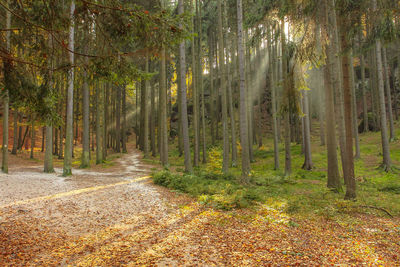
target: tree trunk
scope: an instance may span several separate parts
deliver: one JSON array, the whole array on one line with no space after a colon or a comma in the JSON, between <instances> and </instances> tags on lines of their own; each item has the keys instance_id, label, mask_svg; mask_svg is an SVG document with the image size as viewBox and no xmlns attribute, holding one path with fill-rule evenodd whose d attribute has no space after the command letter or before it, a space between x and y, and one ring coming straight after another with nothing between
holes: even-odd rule
<instances>
[{"instance_id":1,"label":"tree trunk","mask_svg":"<svg viewBox=\"0 0 400 267\"><path fill-rule=\"evenodd\" d=\"M178 102L178 145L179 157L183 156L184 151L183 130L182 124L183 126L182 115L182 91L181 84L182 86L181 79L181 75L180 70L181 72L181 67L180 58L178 58L177 71L178 82L177 86L178 90L177 94ZM178 51L179 56L180 55L180 51Z\"/></svg>"},{"instance_id":2,"label":"tree trunk","mask_svg":"<svg viewBox=\"0 0 400 267\"><path fill-rule=\"evenodd\" d=\"M360 53L360 58L361 78L361 84L360 84L362 95L363 112L363 116L364 132L368 132L369 131L368 112L368 107L366 91L365 84L366 84L365 71L365 59L363 54L362 51ZM362 42L362 32L361 29L359 34L360 44L360 50L361 50Z\"/></svg>"},{"instance_id":3,"label":"tree trunk","mask_svg":"<svg viewBox=\"0 0 400 267\"><path fill-rule=\"evenodd\" d=\"M115 111L116 117L116 129L115 127L116 137L116 152L119 153L121 152L121 86L117 84L116 91L117 96L116 101L116 113ZM149 87L145 89L149 91L150 91L150 88Z\"/></svg>"},{"instance_id":4,"label":"tree trunk","mask_svg":"<svg viewBox=\"0 0 400 267\"><path fill-rule=\"evenodd\" d=\"M183 139L184 155L185 171L191 173L193 172L190 156L189 134L188 125L187 105L186 74L186 62L185 47L185 43L183 40L180 44L179 54L180 58L180 75L181 103L180 102L181 111L182 135ZM178 0L178 12L180 15L184 13L184 7L183 0ZM180 28L184 27L180 23Z\"/></svg>"},{"instance_id":5,"label":"tree trunk","mask_svg":"<svg viewBox=\"0 0 400 267\"><path fill-rule=\"evenodd\" d=\"M149 105L148 101L149 103L150 81L146 79L145 84L144 93L142 94L144 98L141 100L145 103L142 106L144 107L143 114L143 121L144 119L143 127L142 132L143 130L143 145L144 157L147 158L149 157ZM145 72L149 74L149 56L148 54L146 55Z\"/></svg>"},{"instance_id":6,"label":"tree trunk","mask_svg":"<svg viewBox=\"0 0 400 267\"><path fill-rule=\"evenodd\" d=\"M325 116L324 107L326 104L324 100L324 87L323 89L324 83L323 84L324 77L324 73L322 68L318 68L316 71L318 79L319 86L321 86L317 93L318 95L318 114L320 129L319 134L320 132L320 144L321 146L325 146L326 142L325 141ZM323 20L323 16L322 16L317 19L318 26L317 24L316 31L316 42L318 57L322 58L323 56L322 52L321 37L321 30L320 21Z\"/></svg>"},{"instance_id":7,"label":"tree trunk","mask_svg":"<svg viewBox=\"0 0 400 267\"><path fill-rule=\"evenodd\" d=\"M346 192L345 199L356 199L356 186L354 170L353 145L353 136L352 115L352 103L351 72L351 68L354 66L350 66L349 53L350 47L345 30L349 28L349 18L347 14L345 14L340 18L341 40L342 60L343 90L344 105L345 125L345 146L346 144L345 153L345 158L346 164L344 170L344 179L346 182Z\"/></svg>"},{"instance_id":8,"label":"tree trunk","mask_svg":"<svg viewBox=\"0 0 400 267\"><path fill-rule=\"evenodd\" d=\"M126 99L126 86L124 83L122 90L122 151L123 153L127 153L127 115L126 110L127 112ZM105 122L105 124L104 127L106 124Z\"/></svg>"},{"instance_id":9,"label":"tree trunk","mask_svg":"<svg viewBox=\"0 0 400 267\"><path fill-rule=\"evenodd\" d=\"M211 131L211 140L213 147L215 144L216 140L216 136L215 132L216 128L216 115L215 117L216 111L215 97L214 80L214 48L213 44L214 44L213 38L213 34L209 33L209 63L210 83L210 109L211 127L210 125Z\"/></svg>"},{"instance_id":10,"label":"tree trunk","mask_svg":"<svg viewBox=\"0 0 400 267\"><path fill-rule=\"evenodd\" d=\"M199 104L199 100L198 98L199 94L197 86L198 86L197 79L197 75L198 69L197 71L196 52L196 37L193 37L191 48L192 64L192 81L193 115L193 120L192 125L193 123L194 143L194 151L193 164L196 168L199 164L199 147L200 149L199 140ZM195 32L195 16L193 16L192 23L192 31ZM191 1L191 6L193 9L193 1Z\"/></svg>"},{"instance_id":11,"label":"tree trunk","mask_svg":"<svg viewBox=\"0 0 400 267\"><path fill-rule=\"evenodd\" d=\"M34 121L35 120L33 116L30 118L32 119L31 124L31 146L30 155L30 159L34 159L34 155L35 141L35 133L36 131Z\"/></svg>"},{"instance_id":12,"label":"tree trunk","mask_svg":"<svg viewBox=\"0 0 400 267\"><path fill-rule=\"evenodd\" d=\"M240 139L242 151L242 170L241 183L248 183L249 181L250 165L248 135L248 129L246 99L246 89L245 66L245 62L243 30L243 15L242 0L237 0L237 9L238 43L239 71L240 93Z\"/></svg>"},{"instance_id":13,"label":"tree trunk","mask_svg":"<svg viewBox=\"0 0 400 267\"><path fill-rule=\"evenodd\" d=\"M75 23L74 19L75 9L75 0L72 0L70 8L70 20L69 37L68 48L70 52L68 52L69 56L69 62L71 66L68 73L68 81L67 104L67 108L66 135L65 150L63 172L63 176L67 176L72 175L72 161L73 139L73 106L74 84L74 68L72 67L74 64L74 31Z\"/></svg>"},{"instance_id":14,"label":"tree trunk","mask_svg":"<svg viewBox=\"0 0 400 267\"><path fill-rule=\"evenodd\" d=\"M21 126L19 126L18 135L18 143L17 150L20 150L22 147L22 133L23 127ZM22 123L22 116L23 115L19 114L19 122Z\"/></svg>"},{"instance_id":15,"label":"tree trunk","mask_svg":"<svg viewBox=\"0 0 400 267\"><path fill-rule=\"evenodd\" d=\"M103 133L102 122L102 98L101 94L102 90L100 82L99 81L96 85L96 164L102 164L103 162L103 153L102 145L103 147L102 138Z\"/></svg>"},{"instance_id":16,"label":"tree trunk","mask_svg":"<svg viewBox=\"0 0 400 267\"><path fill-rule=\"evenodd\" d=\"M206 134L206 129L205 106L205 101L203 81L203 61L202 38L202 25L201 21L202 15L202 10L201 1L197 0L198 15L197 18L197 27L199 34L199 40L198 51L199 49L198 58L198 80L200 92L201 100L200 98L201 104L201 118L202 126L201 124L202 130L202 164L206 163L207 159L207 155Z\"/></svg>"},{"instance_id":17,"label":"tree trunk","mask_svg":"<svg viewBox=\"0 0 400 267\"><path fill-rule=\"evenodd\" d=\"M359 160L360 156L360 146L358 130L358 119L357 104L356 97L355 80L355 76L353 64L353 58L351 52L350 54L350 64L349 69L350 67L350 74L349 72L350 78L350 83L352 94L352 116L353 122L352 120L353 126L353 132L355 144L355 153L354 158Z\"/></svg>"},{"instance_id":18,"label":"tree trunk","mask_svg":"<svg viewBox=\"0 0 400 267\"><path fill-rule=\"evenodd\" d=\"M386 48L382 48L383 63L383 67L385 76L384 75L387 101L387 105L388 115L390 130L390 140L391 142L395 140L396 139L395 132L393 115L392 102L391 91L389 73L390 70L387 58Z\"/></svg>"},{"instance_id":19,"label":"tree trunk","mask_svg":"<svg viewBox=\"0 0 400 267\"><path fill-rule=\"evenodd\" d=\"M271 92L272 124L273 130L274 154L274 170L279 170L280 166L279 159L279 147L277 117L277 99L276 95L277 75L277 50L275 46L269 41L269 47L268 45L269 51L270 56L269 61L270 88ZM271 40L270 33L268 30L268 40ZM277 46L277 43L274 44Z\"/></svg>"},{"instance_id":20,"label":"tree trunk","mask_svg":"<svg viewBox=\"0 0 400 267\"><path fill-rule=\"evenodd\" d=\"M381 43L381 39L376 39L375 44L376 55L376 59L378 75L378 90L379 96L380 118L381 132L382 148L383 160L382 167L385 171L389 171L391 168L391 160L390 155L389 142L387 132L387 125L386 110L385 99L384 88L383 67L382 62ZM373 3L373 10L376 11L377 9L377 1L373 0L372 5Z\"/></svg>"},{"instance_id":21,"label":"tree trunk","mask_svg":"<svg viewBox=\"0 0 400 267\"><path fill-rule=\"evenodd\" d=\"M90 90L88 82L88 74L86 68L83 68L83 85L82 89L83 91L82 95L83 95L82 99L83 103L82 102L83 118L83 134L82 147L83 147L81 164L80 168L88 168L90 165L90 117ZM86 66L88 63L88 57L83 58ZM85 53L88 53L87 48L85 48ZM89 34L86 31L85 34Z\"/></svg>"},{"instance_id":22,"label":"tree trunk","mask_svg":"<svg viewBox=\"0 0 400 267\"><path fill-rule=\"evenodd\" d=\"M219 63L220 67L221 95L222 121L223 137L223 161L222 172L227 173L229 169L229 139L228 124L227 111L226 76L225 66L224 39L222 17L222 0L218 0L218 27Z\"/></svg>"},{"instance_id":23,"label":"tree trunk","mask_svg":"<svg viewBox=\"0 0 400 267\"><path fill-rule=\"evenodd\" d=\"M327 56L326 61L326 66L324 66L324 76L325 98L326 129L327 149L327 163L328 167L327 174L327 187L332 189L336 191L340 191L341 186L340 181L340 177L337 154L336 126L336 122L334 105L334 91L332 85L332 74L330 73L332 70L333 60L330 53L326 52ZM328 26L327 23L328 18L326 16L324 28L326 32ZM327 6L327 0L324 0L324 6ZM324 50L328 50L327 46Z\"/></svg>"},{"instance_id":24,"label":"tree trunk","mask_svg":"<svg viewBox=\"0 0 400 267\"><path fill-rule=\"evenodd\" d=\"M338 115L337 120L339 136L339 142L343 172L346 168L346 142L344 109L343 88L343 83L341 73L342 73L341 66L341 61L340 54L341 52L339 44L339 31L337 25L336 13L334 0L329 0L328 8L329 20L329 33L330 39L332 43L329 47L329 53L331 53L332 62L333 66L332 71L330 72L333 77L333 86L336 90L336 102L335 111ZM343 177L346 179L346 176Z\"/></svg>"},{"instance_id":25,"label":"tree trunk","mask_svg":"<svg viewBox=\"0 0 400 267\"><path fill-rule=\"evenodd\" d=\"M139 141L140 133L140 109L139 96L141 88L141 84L140 82L136 82L135 85L135 99L136 97L135 104L135 112L136 110L135 119L135 134L136 144L136 148L137 150L140 146L140 139Z\"/></svg>"},{"instance_id":26,"label":"tree trunk","mask_svg":"<svg viewBox=\"0 0 400 267\"><path fill-rule=\"evenodd\" d=\"M3 65L4 63L4 82L5 88L3 96L3 133L2 156L2 169L3 173L8 173L8 148L9 136L8 132L9 128L9 90L10 82L8 77L11 66L11 62L8 60L4 60ZM6 31L6 45L7 53L11 53L11 31ZM11 13L8 9L6 12L6 28L9 29L11 28ZM10 1L8 0L7 1L5 6L9 7Z\"/></svg>"},{"instance_id":27,"label":"tree trunk","mask_svg":"<svg viewBox=\"0 0 400 267\"><path fill-rule=\"evenodd\" d=\"M160 148L160 161L163 166L168 166L168 136L167 113L167 87L166 64L166 50L163 46L161 50L160 73L159 99L160 116L159 121L160 121L159 130L160 139L161 143ZM161 0L163 9L165 6L164 0Z\"/></svg>"},{"instance_id":28,"label":"tree trunk","mask_svg":"<svg viewBox=\"0 0 400 267\"><path fill-rule=\"evenodd\" d=\"M290 124L291 120L290 115L291 110L290 109L290 102L289 104L290 99L287 99L287 105L286 109L283 120L284 118L285 137L284 135L285 143L285 176L290 175L292 171L291 156L291 129ZM288 77L287 62L288 62L286 50L286 43L285 36L284 23L282 20L281 27L280 37L281 41L281 49L282 61L281 68L283 85L284 91L290 90L290 86L292 85L292 77ZM286 97L290 97L288 93Z\"/></svg>"},{"instance_id":29,"label":"tree trunk","mask_svg":"<svg viewBox=\"0 0 400 267\"><path fill-rule=\"evenodd\" d=\"M18 146L18 111L15 107L14 111L13 120L13 148L11 154L15 155L17 154Z\"/></svg>"},{"instance_id":30,"label":"tree trunk","mask_svg":"<svg viewBox=\"0 0 400 267\"><path fill-rule=\"evenodd\" d=\"M311 148L310 119L309 104L308 95L308 91L304 90L306 91L303 91L303 108L304 112L303 112L305 116L303 117L304 129L304 149L305 161L303 165L303 169L307 170L311 170L313 166L311 154Z\"/></svg>"},{"instance_id":31,"label":"tree trunk","mask_svg":"<svg viewBox=\"0 0 400 267\"><path fill-rule=\"evenodd\" d=\"M151 101L150 121L150 145L153 157L156 157L157 153L156 136L155 132L156 126L156 116L155 97L155 86L154 82L151 82L150 103Z\"/></svg>"},{"instance_id":32,"label":"tree trunk","mask_svg":"<svg viewBox=\"0 0 400 267\"><path fill-rule=\"evenodd\" d=\"M110 83L106 83L105 82L103 98L104 96L103 103L103 121L104 121L103 125L103 129L102 148L103 160L106 160L108 154L107 150L108 140L109 127L108 129L109 119L109 107L108 109L109 103L109 99Z\"/></svg>"},{"instance_id":33,"label":"tree trunk","mask_svg":"<svg viewBox=\"0 0 400 267\"><path fill-rule=\"evenodd\" d=\"M254 160L253 145L254 141L253 130L253 98L252 91L253 89L251 77L250 71L251 73L251 60L250 49L247 45L248 41L248 31L246 30L245 32L246 56L245 66L246 70L246 77L247 99L247 109L248 123L249 153L250 162L253 162Z\"/></svg>"},{"instance_id":34,"label":"tree trunk","mask_svg":"<svg viewBox=\"0 0 400 267\"><path fill-rule=\"evenodd\" d=\"M50 173L54 172L53 163L53 122L50 120L46 122L46 134L45 132L46 140L45 144L46 146L45 151L44 168L44 172L46 173ZM52 55L49 60L49 69L48 73L49 77L48 78L49 88L52 92L53 90L53 63L52 59L53 55ZM52 48L53 44L52 36L49 33L49 47ZM53 105L51 108L53 112L55 112L55 108Z\"/></svg>"}]
</instances>

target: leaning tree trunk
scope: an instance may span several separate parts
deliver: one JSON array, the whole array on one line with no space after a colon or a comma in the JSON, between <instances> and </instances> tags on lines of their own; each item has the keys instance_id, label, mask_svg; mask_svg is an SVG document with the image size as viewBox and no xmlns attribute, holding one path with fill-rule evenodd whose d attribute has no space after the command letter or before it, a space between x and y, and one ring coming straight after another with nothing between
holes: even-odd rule
<instances>
[{"instance_id":1,"label":"leaning tree trunk","mask_svg":"<svg viewBox=\"0 0 400 267\"><path fill-rule=\"evenodd\" d=\"M3 60L4 68L4 82L5 88L3 96L3 134L2 157L2 169L3 173L8 173L8 146L9 138L8 134L9 126L9 87L10 85L9 76L11 65L10 60ZM6 31L6 45L7 53L11 53L11 31ZM6 28L9 29L11 28L11 13L8 9L6 12ZM7 0L6 6L9 7L10 0Z\"/></svg>"},{"instance_id":2,"label":"leaning tree trunk","mask_svg":"<svg viewBox=\"0 0 400 267\"><path fill-rule=\"evenodd\" d=\"M183 40L180 44L179 52L180 62L180 77L181 101L180 105L181 109L181 118L183 143L184 149L184 153L185 171L190 173L193 171L190 156L189 133L188 126L187 103L187 98L186 93L187 95L186 78L186 66L185 47L185 43ZM183 0L178 0L178 12L181 16L184 12L184 7ZM180 23L180 28L184 27Z\"/></svg>"},{"instance_id":3,"label":"leaning tree trunk","mask_svg":"<svg viewBox=\"0 0 400 267\"><path fill-rule=\"evenodd\" d=\"M242 150L242 173L241 180L244 184L249 182L250 165L249 152L248 125L247 118L246 95L247 95L246 91L245 68L245 61L243 31L243 15L242 0L237 0L237 10L238 44L239 70L240 94L240 139Z\"/></svg>"},{"instance_id":4,"label":"leaning tree trunk","mask_svg":"<svg viewBox=\"0 0 400 267\"><path fill-rule=\"evenodd\" d=\"M74 31L75 23L74 19L75 13L75 0L72 0L70 8L70 18L69 39L68 46L69 62L71 66L68 73L68 80L67 103L67 110L66 133L65 150L64 157L63 176L67 176L72 175L72 160L73 138L73 107L74 85L74 67L73 69L74 61Z\"/></svg>"}]
</instances>

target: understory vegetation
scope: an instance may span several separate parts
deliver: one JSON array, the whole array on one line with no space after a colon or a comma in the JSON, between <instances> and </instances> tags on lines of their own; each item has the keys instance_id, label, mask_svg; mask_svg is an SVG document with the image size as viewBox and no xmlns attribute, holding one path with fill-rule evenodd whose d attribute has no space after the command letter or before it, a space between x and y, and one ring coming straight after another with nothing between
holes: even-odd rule
<instances>
[{"instance_id":1,"label":"understory vegetation","mask_svg":"<svg viewBox=\"0 0 400 267\"><path fill-rule=\"evenodd\" d=\"M317 137L313 136L313 151L314 169L310 171L301 169L304 160L301 150L301 145L292 144L292 156L294 173L290 176L285 176L281 170L273 170L273 151L272 144L264 139L264 146L254 150L255 161L252 165L250 184L239 183L240 167L232 167L228 174L223 174L220 170L222 150L217 146L208 148L209 163L195 169L192 174L184 172L183 161L179 156L178 151L172 150L170 154L171 162L170 168L154 173L153 179L156 184L167 187L177 192L186 193L197 199L199 203L222 210L230 210L240 208L256 208L258 204L263 203L283 209L288 214L312 218L311 215L318 215L329 219L342 218L355 213L371 213L380 216L398 216L400 212L400 184L399 173L395 171L388 173L377 168L379 160L379 133L369 133L361 135L362 142L361 149L362 158L355 161L355 168L357 187L359 195L357 200L343 200L344 191L335 192L326 187L326 151L316 143ZM397 166L400 161L400 145L397 140L392 146L392 157ZM285 155L280 153L281 161Z\"/></svg>"}]
</instances>

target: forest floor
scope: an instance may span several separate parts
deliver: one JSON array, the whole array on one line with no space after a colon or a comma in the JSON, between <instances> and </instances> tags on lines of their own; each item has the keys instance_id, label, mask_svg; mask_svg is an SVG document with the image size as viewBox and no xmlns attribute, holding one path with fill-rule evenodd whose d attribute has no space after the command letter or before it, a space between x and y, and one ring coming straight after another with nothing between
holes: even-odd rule
<instances>
[{"instance_id":1,"label":"forest floor","mask_svg":"<svg viewBox=\"0 0 400 267\"><path fill-rule=\"evenodd\" d=\"M400 261L400 219L363 213L352 213L352 220L338 221L319 216L307 218L289 214L275 205L259 204L256 208L227 211L218 210L202 204L194 198L154 185L147 175L158 168L142 161L140 153L130 145L128 154L117 156L104 168L100 166L85 170L73 169L74 176L63 178L59 166L54 174L42 174L42 165L23 156L10 156L10 175L0 174L0 266L143 266L199 266L305 265L376 265L397 266Z\"/></svg>"}]
</instances>

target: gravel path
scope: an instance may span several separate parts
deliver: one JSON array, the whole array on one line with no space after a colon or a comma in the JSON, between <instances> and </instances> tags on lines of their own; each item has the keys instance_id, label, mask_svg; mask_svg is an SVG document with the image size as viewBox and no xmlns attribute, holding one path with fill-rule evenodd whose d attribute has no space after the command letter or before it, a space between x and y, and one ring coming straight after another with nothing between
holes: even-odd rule
<instances>
[{"instance_id":1,"label":"gravel path","mask_svg":"<svg viewBox=\"0 0 400 267\"><path fill-rule=\"evenodd\" d=\"M152 185L148 176L149 172L149 167L140 163L140 153L132 153L117 160L117 164L111 168L99 171L83 170L73 170L73 177L61 177L62 169L56 169L54 174L43 174L40 166L29 166L10 169L10 175L0 174L0 236L4 239L0 241L0 265L23 265L30 263L63 265L75 259L65 250L62 257L55 257L53 249L55 248L73 251L65 248L68 244L92 238L97 238L100 233L108 231L122 233L126 231L137 230L168 218L170 204L159 194L161 190ZM87 253L86 242L80 248ZM51 243L53 248L47 247Z\"/></svg>"}]
</instances>

